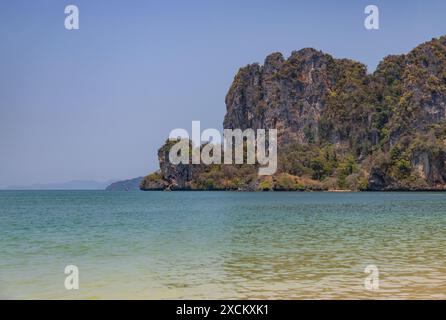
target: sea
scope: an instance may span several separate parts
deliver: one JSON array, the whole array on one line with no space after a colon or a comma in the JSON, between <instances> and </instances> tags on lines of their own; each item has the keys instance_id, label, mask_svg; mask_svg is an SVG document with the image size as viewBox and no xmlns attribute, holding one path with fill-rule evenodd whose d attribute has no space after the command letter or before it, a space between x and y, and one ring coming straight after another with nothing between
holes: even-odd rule
<instances>
[{"instance_id":1,"label":"sea","mask_svg":"<svg viewBox=\"0 0 446 320\"><path fill-rule=\"evenodd\" d=\"M307 192L144 192L70 191L0 191L0 299L446 299L446 193L414 192ZM76 276L77 286L73 287L73 277Z\"/></svg>"}]
</instances>

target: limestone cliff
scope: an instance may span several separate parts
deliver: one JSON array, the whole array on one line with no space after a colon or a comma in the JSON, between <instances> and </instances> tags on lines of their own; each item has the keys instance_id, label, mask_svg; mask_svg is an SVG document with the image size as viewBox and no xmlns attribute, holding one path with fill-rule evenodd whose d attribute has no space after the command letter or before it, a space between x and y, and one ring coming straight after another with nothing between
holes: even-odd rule
<instances>
[{"instance_id":1,"label":"limestone cliff","mask_svg":"<svg viewBox=\"0 0 446 320\"><path fill-rule=\"evenodd\" d=\"M275 177L257 178L255 171L244 166L213 166L191 165L173 166L166 162L166 145L159 151L161 173L146 180L155 181L166 189L267 190L298 190L341 189L364 190L444 190L446 185L446 37L441 37L420 45L407 54L385 57L373 74L368 74L365 66L361 63L346 59L336 59L325 53L309 48L294 52L286 59L279 52L267 56L263 64L252 64L240 69L235 77L226 97L227 112L224 119L224 129L277 129L279 146L279 169ZM142 189L150 189L143 181Z\"/></svg>"}]
</instances>

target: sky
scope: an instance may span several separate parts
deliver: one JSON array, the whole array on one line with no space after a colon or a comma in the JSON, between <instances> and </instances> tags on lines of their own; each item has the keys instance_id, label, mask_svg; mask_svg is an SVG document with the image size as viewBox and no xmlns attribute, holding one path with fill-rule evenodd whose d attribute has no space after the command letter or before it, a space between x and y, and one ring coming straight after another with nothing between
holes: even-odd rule
<instances>
[{"instance_id":1,"label":"sky","mask_svg":"<svg viewBox=\"0 0 446 320\"><path fill-rule=\"evenodd\" d=\"M158 168L157 151L174 128L184 128L190 131L192 120L201 120L201 127L221 129L225 112L225 96L238 69L250 63L263 63L266 54L279 51L288 57L293 50L311 46L339 58L349 58L363 62L371 73L385 55L404 53L421 43L446 33L446 0L409 1L395 0L372 1L352 0L331 1L313 0L302 1L260 0L189 1L59 0L1 0L0 5L0 187L41 183L54 183L75 180L98 180L125 179L145 175ZM380 30L367 30L364 26L364 8L370 4L378 5L380 15ZM79 30L66 30L64 8L71 3L79 8Z\"/></svg>"}]
</instances>

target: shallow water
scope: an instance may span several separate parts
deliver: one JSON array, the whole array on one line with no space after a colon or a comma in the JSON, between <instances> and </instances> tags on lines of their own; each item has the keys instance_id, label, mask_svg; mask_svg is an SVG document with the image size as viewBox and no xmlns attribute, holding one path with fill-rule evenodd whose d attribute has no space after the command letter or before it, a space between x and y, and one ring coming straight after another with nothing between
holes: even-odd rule
<instances>
[{"instance_id":1,"label":"shallow water","mask_svg":"<svg viewBox=\"0 0 446 320\"><path fill-rule=\"evenodd\" d=\"M446 193L247 193L225 192L131 192L79 191L1 191L0 196L0 298L49 299L99 299L112 298L161 299L165 298L212 299L273 299L422 298L446 299ZM64 267L75 264L80 271L80 289L68 291L64 286ZM379 270L379 289L371 291L365 288L364 281L367 275L364 270L367 265L376 265Z\"/></svg>"}]
</instances>

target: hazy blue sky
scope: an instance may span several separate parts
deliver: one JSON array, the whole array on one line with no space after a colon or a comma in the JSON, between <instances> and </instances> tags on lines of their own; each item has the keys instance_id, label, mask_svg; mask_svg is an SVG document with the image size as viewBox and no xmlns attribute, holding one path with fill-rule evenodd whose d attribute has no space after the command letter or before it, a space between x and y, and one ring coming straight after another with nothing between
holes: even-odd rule
<instances>
[{"instance_id":1,"label":"hazy blue sky","mask_svg":"<svg viewBox=\"0 0 446 320\"><path fill-rule=\"evenodd\" d=\"M418 44L446 33L446 1L364 1L360 0L342 1L239 1L127 1L109 0L31 1L1 0L0 9L0 186L23 184L58 182L76 179L108 180L137 177L158 168L156 152L173 128L190 128L192 120L201 120L202 126L221 129L225 110L224 97L238 68L252 62L262 62L268 53L279 51L288 56L292 50L313 47L339 57L351 58L366 63L371 72L384 55L406 52ZM380 9L380 31L370 31L363 27L364 9L367 4L377 4ZM64 7L69 4L78 5L80 12L80 30L68 31L64 28Z\"/></svg>"}]
</instances>

